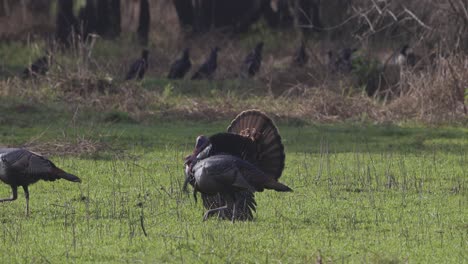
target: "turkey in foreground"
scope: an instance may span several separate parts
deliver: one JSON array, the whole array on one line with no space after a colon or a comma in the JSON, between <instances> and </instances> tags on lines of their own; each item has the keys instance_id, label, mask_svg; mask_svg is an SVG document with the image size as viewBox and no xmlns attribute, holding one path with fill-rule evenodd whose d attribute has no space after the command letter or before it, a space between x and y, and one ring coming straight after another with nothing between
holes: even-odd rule
<instances>
[{"instance_id":1,"label":"turkey in foreground","mask_svg":"<svg viewBox=\"0 0 468 264\"><path fill-rule=\"evenodd\" d=\"M17 189L20 185L25 192L26 204L26 214L29 215L29 195L28 186L40 180L53 181L60 179L65 179L74 182L82 182L77 176L68 173L56 167L51 161L40 155L25 149L17 148L0 148L0 180L9 185L12 190L12 197L10 198L0 199L0 203L2 202L13 201L17 199Z\"/></svg>"},{"instance_id":2,"label":"turkey in foreground","mask_svg":"<svg viewBox=\"0 0 468 264\"><path fill-rule=\"evenodd\" d=\"M217 54L219 51L219 47L214 47L216 48L213 48L208 58L207 59L200 67L191 78L192 80L207 79L212 79L212 78L217 67Z\"/></svg>"},{"instance_id":3,"label":"turkey in foreground","mask_svg":"<svg viewBox=\"0 0 468 264\"><path fill-rule=\"evenodd\" d=\"M186 180L184 187L189 183L193 186L195 200L196 193L200 191L204 206L207 210L204 216L204 220L218 212L218 217L223 219L240 220L253 220L253 211L256 211L256 204L253 192L271 189L278 191L292 191L288 186L278 182L284 168L285 156L284 150L278 130L271 119L263 113L257 110L247 110L238 115L231 123L226 133L219 133L209 137L199 136L196 141L195 149L191 155L187 156L185 163Z\"/></svg>"},{"instance_id":4,"label":"turkey in foreground","mask_svg":"<svg viewBox=\"0 0 468 264\"><path fill-rule=\"evenodd\" d=\"M145 48L142 52L141 58L137 60L131 65L129 70L126 76L125 80L129 80L136 79L140 80L143 79L145 73L148 67L148 59L149 51Z\"/></svg>"},{"instance_id":5,"label":"turkey in foreground","mask_svg":"<svg viewBox=\"0 0 468 264\"><path fill-rule=\"evenodd\" d=\"M176 60L171 66L170 71L168 75L168 79L180 79L184 77L186 73L190 70L191 66L191 63L189 57L189 50L190 49L186 48L183 53L182 57Z\"/></svg>"}]
</instances>

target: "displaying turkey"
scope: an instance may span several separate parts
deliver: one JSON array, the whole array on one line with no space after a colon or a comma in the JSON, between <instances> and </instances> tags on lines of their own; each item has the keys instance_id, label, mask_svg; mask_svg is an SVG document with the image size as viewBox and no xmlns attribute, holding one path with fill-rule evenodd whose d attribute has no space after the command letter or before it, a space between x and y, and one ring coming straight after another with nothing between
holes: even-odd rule
<instances>
[{"instance_id":1,"label":"displaying turkey","mask_svg":"<svg viewBox=\"0 0 468 264\"><path fill-rule=\"evenodd\" d=\"M307 63L309 58L307 53L306 51L306 47L304 39L301 43L300 47L297 49L293 57L292 61L292 65L298 67L302 67L306 65Z\"/></svg>"},{"instance_id":2,"label":"displaying turkey","mask_svg":"<svg viewBox=\"0 0 468 264\"><path fill-rule=\"evenodd\" d=\"M193 80L206 79L212 79L217 67L217 54L219 51L219 47L216 47L212 49L210 54L206 61L202 64L192 77L191 79Z\"/></svg>"},{"instance_id":3,"label":"displaying turkey","mask_svg":"<svg viewBox=\"0 0 468 264\"><path fill-rule=\"evenodd\" d=\"M168 79L180 79L184 77L186 73L190 70L191 66L191 63L189 57L189 50L187 47L183 52L183 53L182 57L178 59L172 64L168 75Z\"/></svg>"},{"instance_id":4,"label":"displaying turkey","mask_svg":"<svg viewBox=\"0 0 468 264\"><path fill-rule=\"evenodd\" d=\"M10 198L0 199L1 202L13 201L17 199L17 189L20 185L24 190L26 201L26 214L29 215L29 193L28 186L40 180L50 181L54 181L58 179L63 179L74 182L82 182L77 176L68 173L55 166L51 161L36 153L20 148L0 148L0 180L9 185L12 190L12 197Z\"/></svg>"},{"instance_id":5,"label":"displaying turkey","mask_svg":"<svg viewBox=\"0 0 468 264\"><path fill-rule=\"evenodd\" d=\"M259 42L254 49L248 54L243 63L243 66L242 71L244 76L246 76L253 77L259 70L261 65L262 57L262 51L264 43L263 42Z\"/></svg>"},{"instance_id":6,"label":"displaying turkey","mask_svg":"<svg viewBox=\"0 0 468 264\"><path fill-rule=\"evenodd\" d=\"M33 62L33 63L23 70L23 78L37 77L39 75L44 75L48 72L50 63L50 54L47 52L48 53L44 56L39 58Z\"/></svg>"},{"instance_id":7,"label":"displaying turkey","mask_svg":"<svg viewBox=\"0 0 468 264\"><path fill-rule=\"evenodd\" d=\"M285 162L284 148L277 128L271 119L263 113L257 110L247 110L238 115L230 124L226 133L219 133L209 137L203 136L197 137L195 148L192 154L185 158L185 170L186 180L184 184L184 190L189 182L193 186L195 200L197 192L201 193L204 206L207 210L204 215L204 220L218 212L218 218L236 220L253 220L253 211L257 211L254 193L266 189L272 189L278 191L293 191L287 186L278 182L284 168Z\"/></svg>"},{"instance_id":8,"label":"displaying turkey","mask_svg":"<svg viewBox=\"0 0 468 264\"><path fill-rule=\"evenodd\" d=\"M141 58L132 63L128 72L125 79L126 80L138 79L139 80L143 79L145 73L148 67L148 61L149 51L145 48L142 52Z\"/></svg>"}]
</instances>

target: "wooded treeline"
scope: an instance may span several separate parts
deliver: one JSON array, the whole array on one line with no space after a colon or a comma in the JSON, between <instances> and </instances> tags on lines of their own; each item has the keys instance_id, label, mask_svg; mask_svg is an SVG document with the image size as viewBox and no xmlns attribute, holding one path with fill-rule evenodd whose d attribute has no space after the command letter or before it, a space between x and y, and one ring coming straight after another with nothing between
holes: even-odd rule
<instances>
[{"instance_id":1,"label":"wooded treeline","mask_svg":"<svg viewBox=\"0 0 468 264\"><path fill-rule=\"evenodd\" d=\"M65 42L69 37L69 33L73 31L85 37L91 32L106 38L114 38L120 35L123 16L136 16L130 19L139 23L134 30L140 44L147 45L152 27L151 17L177 16L180 30L175 30L173 25L164 25L178 32L186 32L197 34L214 31L234 34L247 31L253 24L263 20L268 27L302 31L307 34L311 33L327 39L394 39L405 41L413 40L424 41L431 45L443 42L446 46L466 51L468 46L468 2L461 0L421 1L415 0L383 0L379 1L365 0L331 0L327 1L313 0L174 0L163 3L171 6L172 13L151 8L163 4L145 0L134 0L128 1L116 0L1 0L0 9L0 21L5 27L0 26L0 37L7 32L11 35L16 25L20 34L28 32L22 26L29 25L34 33L37 24L44 23L56 24L54 28L58 41ZM134 8L136 12L123 12Z\"/></svg>"}]
</instances>

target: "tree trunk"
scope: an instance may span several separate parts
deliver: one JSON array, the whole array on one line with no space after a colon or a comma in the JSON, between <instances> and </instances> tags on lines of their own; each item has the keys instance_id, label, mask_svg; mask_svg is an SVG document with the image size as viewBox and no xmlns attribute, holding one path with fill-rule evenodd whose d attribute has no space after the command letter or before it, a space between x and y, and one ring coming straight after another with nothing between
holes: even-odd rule
<instances>
[{"instance_id":1,"label":"tree trunk","mask_svg":"<svg viewBox=\"0 0 468 264\"><path fill-rule=\"evenodd\" d=\"M296 13L298 24L304 32L309 32L313 30L316 31L321 31L323 27L320 18L320 12L319 8L320 4L320 0L301 0L296 4L298 4L295 11Z\"/></svg>"},{"instance_id":2,"label":"tree trunk","mask_svg":"<svg viewBox=\"0 0 468 264\"><path fill-rule=\"evenodd\" d=\"M8 2L11 0L2 0L2 5L0 7L0 17L3 16L9 16L11 11L10 3Z\"/></svg>"},{"instance_id":3,"label":"tree trunk","mask_svg":"<svg viewBox=\"0 0 468 264\"><path fill-rule=\"evenodd\" d=\"M96 9L95 5L94 0L86 0L86 4L85 7L81 8L79 12L79 23L80 31L82 38L82 39L86 39L89 34L97 32L96 27Z\"/></svg>"},{"instance_id":4,"label":"tree trunk","mask_svg":"<svg viewBox=\"0 0 468 264\"><path fill-rule=\"evenodd\" d=\"M120 0L98 0L97 5L97 22L96 29L97 33L105 38L109 38L112 39L118 37L120 34L121 29L120 28Z\"/></svg>"},{"instance_id":5,"label":"tree trunk","mask_svg":"<svg viewBox=\"0 0 468 264\"><path fill-rule=\"evenodd\" d=\"M145 47L148 43L148 38L150 26L150 9L148 0L140 0L140 8L139 23L137 31L139 43Z\"/></svg>"},{"instance_id":6,"label":"tree trunk","mask_svg":"<svg viewBox=\"0 0 468 264\"><path fill-rule=\"evenodd\" d=\"M281 27L290 27L294 25L294 17L293 10L292 6L294 5L295 1L281 0L277 0L275 3L275 7L273 8L270 6L266 7L264 14L267 21L270 26L274 28Z\"/></svg>"},{"instance_id":7,"label":"tree trunk","mask_svg":"<svg viewBox=\"0 0 468 264\"><path fill-rule=\"evenodd\" d=\"M71 34L76 30L77 22L75 17L73 13L73 0L58 0L58 4L56 22L56 38L58 42L68 47L71 43Z\"/></svg>"},{"instance_id":8,"label":"tree trunk","mask_svg":"<svg viewBox=\"0 0 468 264\"><path fill-rule=\"evenodd\" d=\"M101 36L106 36L109 26L110 23L108 13L109 8L108 5L108 1L106 0L98 0L97 3L97 20L96 29L97 33Z\"/></svg>"},{"instance_id":9,"label":"tree trunk","mask_svg":"<svg viewBox=\"0 0 468 264\"><path fill-rule=\"evenodd\" d=\"M173 2L180 22L182 27L193 26L194 20L194 8L191 0L174 0Z\"/></svg>"},{"instance_id":10,"label":"tree trunk","mask_svg":"<svg viewBox=\"0 0 468 264\"><path fill-rule=\"evenodd\" d=\"M236 32L241 32L245 31L266 12L269 7L271 0L186 0L173 0L174 5L179 18L180 24L184 27L192 25L193 32L205 32L214 28L219 29ZM279 0L281 5L286 6L285 11L290 15L289 4L289 0Z\"/></svg>"},{"instance_id":11,"label":"tree trunk","mask_svg":"<svg viewBox=\"0 0 468 264\"><path fill-rule=\"evenodd\" d=\"M121 32L121 26L120 28L121 23L120 8L120 0L110 0L109 21L110 21L109 36L111 39L115 38L119 36Z\"/></svg>"}]
</instances>

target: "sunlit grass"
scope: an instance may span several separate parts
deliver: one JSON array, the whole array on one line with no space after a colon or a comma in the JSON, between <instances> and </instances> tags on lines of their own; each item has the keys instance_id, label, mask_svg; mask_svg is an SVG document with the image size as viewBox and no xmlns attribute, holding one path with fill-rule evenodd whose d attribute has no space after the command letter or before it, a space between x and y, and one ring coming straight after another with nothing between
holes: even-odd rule
<instances>
[{"instance_id":1,"label":"sunlit grass","mask_svg":"<svg viewBox=\"0 0 468 264\"><path fill-rule=\"evenodd\" d=\"M25 201L21 190L18 201L0 204L0 257L1 263L48 262L211 262L260 262L307 263L314 262L319 254L328 262L367 262L390 263L407 261L421 263L427 262L462 263L467 261L467 175L466 128L441 128L358 125L349 124L298 126L279 125L287 151L287 164L281 181L294 188L294 192L285 194L268 191L257 194L258 211L253 222L244 223L213 220L202 222L203 207L200 203L195 204L190 194L181 193L183 177L183 157L192 150L194 138L199 134L209 134L226 129L226 123L156 122L150 124L124 123L99 123L99 113L90 119L86 113L71 122L68 115L58 114L55 123L27 123L32 119L46 115L48 110L18 116L18 123L0 125L0 138L3 144L19 145L42 133L38 140L46 142L67 135L66 140L83 134L107 143L114 148L93 156L51 156L57 165L81 177L83 184L60 181L51 183L41 182L31 186L31 217L24 216ZM0 196L7 197L10 193L9 186L1 184Z\"/></svg>"}]
</instances>

